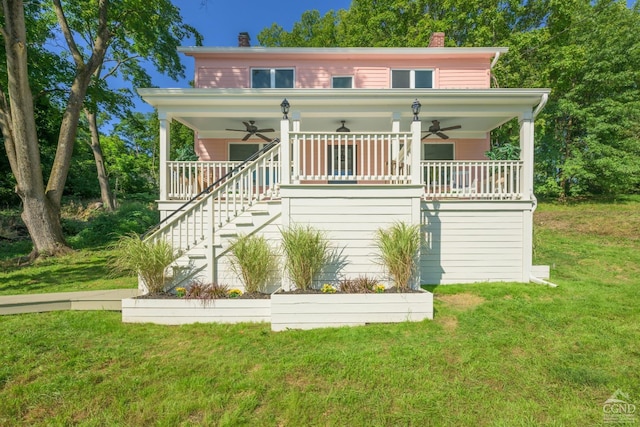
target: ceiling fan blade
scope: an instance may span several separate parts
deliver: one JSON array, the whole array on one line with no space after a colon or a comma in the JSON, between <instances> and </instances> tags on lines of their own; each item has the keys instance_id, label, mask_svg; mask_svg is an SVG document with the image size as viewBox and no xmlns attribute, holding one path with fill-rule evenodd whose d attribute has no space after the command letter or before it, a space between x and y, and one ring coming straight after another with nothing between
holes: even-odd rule
<instances>
[{"instance_id":1,"label":"ceiling fan blade","mask_svg":"<svg viewBox=\"0 0 640 427\"><path fill-rule=\"evenodd\" d=\"M459 129L463 126L460 125L454 125L456 126L444 127L446 128L441 128L440 131L446 131L450 130Z\"/></svg>"},{"instance_id":2,"label":"ceiling fan blade","mask_svg":"<svg viewBox=\"0 0 640 427\"><path fill-rule=\"evenodd\" d=\"M449 139L449 137L445 134L441 132L436 132L436 136L437 134L440 138L445 139Z\"/></svg>"},{"instance_id":3,"label":"ceiling fan blade","mask_svg":"<svg viewBox=\"0 0 640 427\"><path fill-rule=\"evenodd\" d=\"M268 129L257 129L256 132L275 132L275 130L271 128L266 128Z\"/></svg>"},{"instance_id":4,"label":"ceiling fan blade","mask_svg":"<svg viewBox=\"0 0 640 427\"><path fill-rule=\"evenodd\" d=\"M251 133L247 133L242 139L242 141L246 141L250 138L252 134Z\"/></svg>"},{"instance_id":5,"label":"ceiling fan blade","mask_svg":"<svg viewBox=\"0 0 640 427\"><path fill-rule=\"evenodd\" d=\"M244 121L242 123L244 124L247 129L249 129L250 125L251 126L248 122Z\"/></svg>"},{"instance_id":6,"label":"ceiling fan blade","mask_svg":"<svg viewBox=\"0 0 640 427\"><path fill-rule=\"evenodd\" d=\"M428 133L422 137L422 141L423 140L432 135L432 133Z\"/></svg>"},{"instance_id":7,"label":"ceiling fan blade","mask_svg":"<svg viewBox=\"0 0 640 427\"><path fill-rule=\"evenodd\" d=\"M271 142L271 139L268 137L259 133L256 133L255 135L268 142Z\"/></svg>"},{"instance_id":8,"label":"ceiling fan blade","mask_svg":"<svg viewBox=\"0 0 640 427\"><path fill-rule=\"evenodd\" d=\"M246 132L246 128L245 130L233 129L228 129L228 128L224 130L229 131L235 131L242 132Z\"/></svg>"}]
</instances>

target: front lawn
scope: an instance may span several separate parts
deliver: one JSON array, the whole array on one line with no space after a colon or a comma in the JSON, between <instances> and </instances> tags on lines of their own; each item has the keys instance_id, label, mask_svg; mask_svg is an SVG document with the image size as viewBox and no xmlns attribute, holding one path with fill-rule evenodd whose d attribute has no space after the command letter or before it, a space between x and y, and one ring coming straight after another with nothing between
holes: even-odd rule
<instances>
[{"instance_id":1,"label":"front lawn","mask_svg":"<svg viewBox=\"0 0 640 427\"><path fill-rule=\"evenodd\" d=\"M487 284L433 287L436 313L434 321L306 331L271 332L268 324L198 324L172 327L143 324L121 324L119 312L60 312L0 317L0 425L282 425L291 426L314 425L536 426L540 425L571 426L603 425L603 403L618 389L629 395L631 402L640 407L640 210L640 202L631 200L621 204L542 205L536 215L536 263L553 265L551 281L560 285L557 289L533 284ZM84 265L76 277L91 277L91 269Z\"/></svg>"}]
</instances>

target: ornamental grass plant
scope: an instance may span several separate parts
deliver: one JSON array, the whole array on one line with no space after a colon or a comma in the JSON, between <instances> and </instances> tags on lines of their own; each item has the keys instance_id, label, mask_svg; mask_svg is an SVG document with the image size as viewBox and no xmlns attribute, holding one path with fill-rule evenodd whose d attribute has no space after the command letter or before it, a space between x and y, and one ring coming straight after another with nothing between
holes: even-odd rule
<instances>
[{"instance_id":1,"label":"ornamental grass plant","mask_svg":"<svg viewBox=\"0 0 640 427\"><path fill-rule=\"evenodd\" d=\"M319 275L327 263L330 257L330 250L328 241L322 232L308 225L305 226L297 224L293 224L287 229L281 230L283 247L286 258L285 266L290 278L297 288L304 291L312 287L313 280Z\"/></svg>"},{"instance_id":2,"label":"ornamental grass plant","mask_svg":"<svg viewBox=\"0 0 640 427\"><path fill-rule=\"evenodd\" d=\"M145 240L141 240L137 234L129 234L119 239L116 243L114 247L116 254L113 263L115 270L119 272L126 272L136 274L142 279L147 288L149 294L158 294L164 292L167 284L166 268L182 255L179 250L174 249L170 243L164 240L151 241Z\"/></svg>"},{"instance_id":3,"label":"ornamental grass plant","mask_svg":"<svg viewBox=\"0 0 640 427\"><path fill-rule=\"evenodd\" d=\"M276 262L276 255L267 241L263 236L249 235L242 235L233 241L230 248L231 256L231 265L233 269L243 282L245 287L245 291L249 293L264 292L267 284L277 267Z\"/></svg>"},{"instance_id":4,"label":"ornamental grass plant","mask_svg":"<svg viewBox=\"0 0 640 427\"><path fill-rule=\"evenodd\" d=\"M416 270L418 265L418 256L421 242L420 237L420 229L419 225L411 225L401 222L397 222L387 229L378 229L376 235L376 242L380 255L381 262L388 271L398 290L407 290L412 276Z\"/></svg>"}]
</instances>

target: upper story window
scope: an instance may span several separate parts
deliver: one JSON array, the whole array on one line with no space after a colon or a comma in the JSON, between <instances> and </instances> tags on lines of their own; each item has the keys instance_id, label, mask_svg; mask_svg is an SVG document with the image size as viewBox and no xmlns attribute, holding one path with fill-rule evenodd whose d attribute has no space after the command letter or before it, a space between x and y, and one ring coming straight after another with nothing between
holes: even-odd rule
<instances>
[{"instance_id":1,"label":"upper story window","mask_svg":"<svg viewBox=\"0 0 640 427\"><path fill-rule=\"evenodd\" d=\"M433 70L391 70L391 88L433 88Z\"/></svg>"},{"instance_id":2,"label":"upper story window","mask_svg":"<svg viewBox=\"0 0 640 427\"><path fill-rule=\"evenodd\" d=\"M333 76L332 79L332 88L353 88L353 76Z\"/></svg>"},{"instance_id":3,"label":"upper story window","mask_svg":"<svg viewBox=\"0 0 640 427\"><path fill-rule=\"evenodd\" d=\"M294 88L294 69L283 69L265 68L267 69L254 68L251 73L252 77L251 88Z\"/></svg>"}]
</instances>

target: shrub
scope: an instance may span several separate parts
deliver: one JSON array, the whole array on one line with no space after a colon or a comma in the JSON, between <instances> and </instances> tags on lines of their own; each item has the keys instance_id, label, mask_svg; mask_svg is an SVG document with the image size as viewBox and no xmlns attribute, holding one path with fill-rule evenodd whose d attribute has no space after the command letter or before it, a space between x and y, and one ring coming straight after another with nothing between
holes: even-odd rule
<instances>
[{"instance_id":1,"label":"shrub","mask_svg":"<svg viewBox=\"0 0 640 427\"><path fill-rule=\"evenodd\" d=\"M366 276L360 276L354 279L344 279L340 281L340 291L347 293L370 293L374 291L374 286L378 285L378 280L370 278Z\"/></svg>"},{"instance_id":2,"label":"shrub","mask_svg":"<svg viewBox=\"0 0 640 427\"><path fill-rule=\"evenodd\" d=\"M186 298L193 299L207 299L226 298L229 291L228 287L226 285L215 283L204 284L200 282L193 282L187 291Z\"/></svg>"},{"instance_id":3,"label":"shrub","mask_svg":"<svg viewBox=\"0 0 640 427\"><path fill-rule=\"evenodd\" d=\"M398 289L403 290L408 289L410 280L417 267L418 263L417 257L420 246L420 225L408 225L402 222L398 222L387 229L378 229L376 234L377 240L377 246L379 250L381 262L385 266Z\"/></svg>"},{"instance_id":4,"label":"shrub","mask_svg":"<svg viewBox=\"0 0 640 427\"><path fill-rule=\"evenodd\" d=\"M149 294L157 294L165 291L166 281L166 277L165 272L168 266L180 257L181 253L173 248L171 244L165 240L151 241L143 241L135 234L130 234L119 239L114 248L117 254L113 263L114 267L117 271L136 274L141 277L147 288Z\"/></svg>"},{"instance_id":5,"label":"shrub","mask_svg":"<svg viewBox=\"0 0 640 427\"><path fill-rule=\"evenodd\" d=\"M230 248L231 256L231 264L233 269L243 282L247 293L263 292L268 281L276 268L275 255L272 249L265 238L261 236L245 236L239 237L233 241Z\"/></svg>"},{"instance_id":6,"label":"shrub","mask_svg":"<svg viewBox=\"0 0 640 427\"><path fill-rule=\"evenodd\" d=\"M82 231L70 241L75 247L82 248L108 243L121 237L134 233L142 233L158 222L159 218L159 214L148 204L134 202L124 204L115 212L100 211L96 215Z\"/></svg>"},{"instance_id":7,"label":"shrub","mask_svg":"<svg viewBox=\"0 0 640 427\"><path fill-rule=\"evenodd\" d=\"M311 227L311 226L293 225L286 230L281 230L284 251L286 256L285 267L291 279L297 288L302 290L306 290L310 288L313 281L322 270L329 259L330 255L328 242L322 232Z\"/></svg>"}]
</instances>

